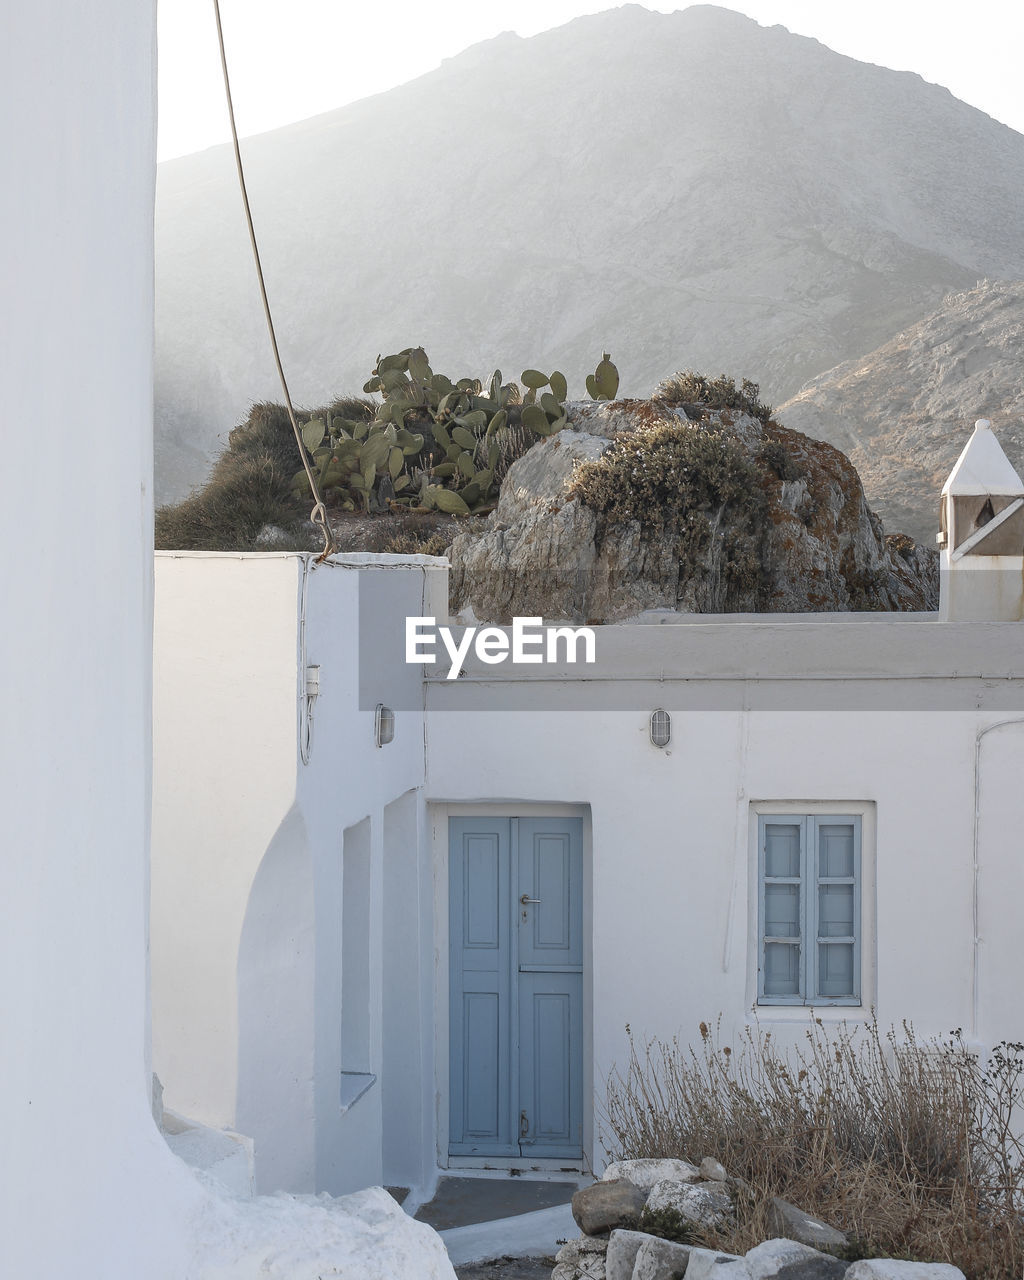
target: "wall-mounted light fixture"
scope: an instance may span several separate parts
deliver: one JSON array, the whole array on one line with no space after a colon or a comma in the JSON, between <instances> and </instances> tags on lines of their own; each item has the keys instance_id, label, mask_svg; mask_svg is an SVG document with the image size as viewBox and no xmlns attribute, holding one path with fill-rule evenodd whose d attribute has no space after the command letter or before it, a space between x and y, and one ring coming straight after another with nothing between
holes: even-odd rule
<instances>
[{"instance_id":1,"label":"wall-mounted light fixture","mask_svg":"<svg viewBox=\"0 0 1024 1280\"><path fill-rule=\"evenodd\" d=\"M652 714L650 720L650 739L653 745L659 748L666 748L671 741L671 718L668 712L662 709L657 709Z\"/></svg>"},{"instance_id":2,"label":"wall-mounted light fixture","mask_svg":"<svg viewBox=\"0 0 1024 1280\"><path fill-rule=\"evenodd\" d=\"M395 715L393 710L380 702L375 709L374 733L376 746L379 748L391 742L394 736L395 720Z\"/></svg>"}]
</instances>

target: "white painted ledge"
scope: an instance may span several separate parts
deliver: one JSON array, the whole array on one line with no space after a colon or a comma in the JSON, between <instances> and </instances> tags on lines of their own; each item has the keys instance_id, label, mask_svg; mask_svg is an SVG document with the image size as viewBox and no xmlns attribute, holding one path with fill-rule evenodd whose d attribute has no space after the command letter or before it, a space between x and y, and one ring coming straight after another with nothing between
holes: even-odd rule
<instances>
[{"instance_id":1,"label":"white painted ledge","mask_svg":"<svg viewBox=\"0 0 1024 1280\"><path fill-rule=\"evenodd\" d=\"M339 1091L340 1107L342 1115L347 1111L376 1083L377 1075L370 1073L342 1071Z\"/></svg>"},{"instance_id":2,"label":"white painted ledge","mask_svg":"<svg viewBox=\"0 0 1024 1280\"><path fill-rule=\"evenodd\" d=\"M512 1217L449 1229L440 1233L453 1266L486 1261L506 1256L533 1257L554 1256L559 1247L558 1241L578 1237L580 1233L568 1203Z\"/></svg>"}]
</instances>

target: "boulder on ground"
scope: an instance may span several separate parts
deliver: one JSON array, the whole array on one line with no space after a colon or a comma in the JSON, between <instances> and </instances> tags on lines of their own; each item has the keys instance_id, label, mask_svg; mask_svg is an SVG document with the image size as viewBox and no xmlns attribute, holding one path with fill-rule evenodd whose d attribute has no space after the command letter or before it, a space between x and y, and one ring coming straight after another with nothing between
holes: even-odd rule
<instances>
[{"instance_id":1,"label":"boulder on ground","mask_svg":"<svg viewBox=\"0 0 1024 1280\"><path fill-rule=\"evenodd\" d=\"M847 1280L964 1280L964 1273L958 1268L950 1264L942 1263L928 1263L906 1260L884 1259L870 1259L858 1261L850 1266L846 1273Z\"/></svg>"},{"instance_id":2,"label":"boulder on ground","mask_svg":"<svg viewBox=\"0 0 1024 1280\"><path fill-rule=\"evenodd\" d=\"M712 1157L706 1156L702 1161L699 1170L700 1179L710 1181L720 1181L724 1182L728 1180L728 1174L724 1166L717 1160Z\"/></svg>"},{"instance_id":3,"label":"boulder on ground","mask_svg":"<svg viewBox=\"0 0 1024 1280\"><path fill-rule=\"evenodd\" d=\"M607 1233L615 1228L635 1224L647 1200L647 1194L629 1181L624 1178L597 1182L576 1192L573 1197L571 1207L574 1218L584 1235L598 1235Z\"/></svg>"},{"instance_id":4,"label":"boulder on ground","mask_svg":"<svg viewBox=\"0 0 1024 1280\"><path fill-rule=\"evenodd\" d=\"M606 1261L604 1255L583 1255L574 1262L557 1262L551 1274L551 1280L606 1280Z\"/></svg>"},{"instance_id":5,"label":"boulder on ground","mask_svg":"<svg viewBox=\"0 0 1024 1280\"><path fill-rule=\"evenodd\" d=\"M608 1245L608 1237L595 1237L584 1235L578 1239L567 1241L559 1250L555 1257L556 1265L552 1273L552 1280L606 1280L606 1252Z\"/></svg>"},{"instance_id":6,"label":"boulder on ground","mask_svg":"<svg viewBox=\"0 0 1024 1280\"><path fill-rule=\"evenodd\" d=\"M694 1166L683 1160L671 1158L642 1158L612 1162L606 1169L602 1180L626 1179L642 1190L649 1192L659 1181L668 1180L682 1183L697 1182L701 1176L700 1171Z\"/></svg>"},{"instance_id":7,"label":"boulder on ground","mask_svg":"<svg viewBox=\"0 0 1024 1280\"><path fill-rule=\"evenodd\" d=\"M654 1237L648 1236L638 1249L635 1261L632 1280L682 1280L686 1273L691 1251L689 1246Z\"/></svg>"},{"instance_id":8,"label":"boulder on ground","mask_svg":"<svg viewBox=\"0 0 1024 1280\"><path fill-rule=\"evenodd\" d=\"M772 1277L778 1277L782 1280L843 1280L847 1273L848 1264L808 1246L789 1239L773 1239L764 1242L748 1252L744 1258L751 1280L768 1280Z\"/></svg>"},{"instance_id":9,"label":"boulder on ground","mask_svg":"<svg viewBox=\"0 0 1024 1280\"><path fill-rule=\"evenodd\" d=\"M604 1254L585 1254L579 1256L576 1261L557 1262L551 1274L551 1280L606 1280L606 1260Z\"/></svg>"},{"instance_id":10,"label":"boulder on ground","mask_svg":"<svg viewBox=\"0 0 1024 1280\"><path fill-rule=\"evenodd\" d=\"M612 1231L608 1241L608 1247L606 1257L606 1280L632 1280L637 1253L643 1243L652 1238L643 1232L624 1229L617 1229Z\"/></svg>"},{"instance_id":11,"label":"boulder on ground","mask_svg":"<svg viewBox=\"0 0 1024 1280\"><path fill-rule=\"evenodd\" d=\"M686 1184L664 1179L653 1187L647 1199L647 1206L651 1211L667 1209L677 1212L684 1220L700 1227L717 1227L725 1225L732 1215L733 1205L731 1196L725 1184L717 1182Z\"/></svg>"},{"instance_id":12,"label":"boulder on ground","mask_svg":"<svg viewBox=\"0 0 1024 1280\"><path fill-rule=\"evenodd\" d=\"M749 1280L749 1273L742 1257L720 1251L691 1247L686 1280Z\"/></svg>"},{"instance_id":13,"label":"boulder on ground","mask_svg":"<svg viewBox=\"0 0 1024 1280\"><path fill-rule=\"evenodd\" d=\"M581 1268L596 1258L604 1259L609 1243L608 1237L584 1235L577 1239L567 1241L558 1251L555 1257L556 1263Z\"/></svg>"},{"instance_id":14,"label":"boulder on ground","mask_svg":"<svg viewBox=\"0 0 1024 1280\"><path fill-rule=\"evenodd\" d=\"M849 1246L848 1237L841 1231L813 1217L801 1209L780 1197L773 1197L768 1208L769 1229L777 1236L796 1241L826 1252L836 1252Z\"/></svg>"}]
</instances>

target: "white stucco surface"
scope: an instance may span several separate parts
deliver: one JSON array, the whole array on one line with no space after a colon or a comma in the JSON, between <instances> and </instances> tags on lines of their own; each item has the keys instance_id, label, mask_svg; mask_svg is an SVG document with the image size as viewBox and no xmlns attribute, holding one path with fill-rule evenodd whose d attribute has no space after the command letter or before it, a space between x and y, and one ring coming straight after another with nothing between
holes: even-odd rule
<instances>
[{"instance_id":1,"label":"white stucco surface","mask_svg":"<svg viewBox=\"0 0 1024 1280\"><path fill-rule=\"evenodd\" d=\"M232 1127L256 1139L258 1190L344 1193L382 1181L419 1186L432 1173L431 1136L430 983L419 959L431 936L420 905L429 901L430 849L422 838L423 724L419 669L359 664L360 613L369 608L382 639L430 602L436 563L420 558L357 555L316 566L312 556L159 553L156 559L155 757L152 938L154 1061L171 1107L211 1125ZM345 875L353 876L366 855L356 892L361 953L350 957L361 979L345 983ZM307 764L301 757L306 665L320 668ZM379 749L373 741L375 703L398 706L394 741ZM352 1089L352 1071L366 1076Z\"/></svg>"},{"instance_id":2,"label":"white stucco surface","mask_svg":"<svg viewBox=\"0 0 1024 1280\"><path fill-rule=\"evenodd\" d=\"M155 606L154 743L153 896L161 908L153 913L153 941L154 1061L165 1086L173 1079L173 1109L215 1127L235 1125L237 1092L238 1004L234 983L225 978L235 972L250 889L263 856L278 832L293 861L301 859L304 837L299 817L289 814L295 799L298 580L294 560L272 556L260 565L257 587L252 559L205 560L202 573L191 573L189 561L161 555ZM174 967L162 963L163 922L170 918L176 941ZM288 894L300 896L300 871L294 868ZM176 607L183 589L191 596L188 611ZM204 1052L190 1054L188 1046L201 1038ZM216 850L239 850L237 858L218 857ZM265 603L258 618L253 618L253 601ZM203 707L202 731L195 708ZM301 1015L292 1008L289 1023Z\"/></svg>"},{"instance_id":3,"label":"white stucco surface","mask_svg":"<svg viewBox=\"0 0 1024 1280\"><path fill-rule=\"evenodd\" d=\"M979 617L994 621L1018 622L1024 619L1024 557L1014 556L969 554L954 562L949 548L940 552L940 616L943 621L961 622Z\"/></svg>"},{"instance_id":4,"label":"white stucco surface","mask_svg":"<svg viewBox=\"0 0 1024 1280\"><path fill-rule=\"evenodd\" d=\"M254 1191L254 1153L252 1140L244 1135L198 1125L172 1112L165 1112L161 1122L161 1130L171 1151L194 1170L201 1170L219 1185L222 1190L233 1196L252 1199Z\"/></svg>"},{"instance_id":5,"label":"white stucco surface","mask_svg":"<svg viewBox=\"0 0 1024 1280\"><path fill-rule=\"evenodd\" d=\"M498 1220L448 1229L440 1233L452 1263L458 1265L507 1257L552 1257L557 1253L560 1241L577 1237L580 1231L571 1212L571 1206L566 1204Z\"/></svg>"},{"instance_id":6,"label":"white stucco surface","mask_svg":"<svg viewBox=\"0 0 1024 1280\"><path fill-rule=\"evenodd\" d=\"M9 413L4 436L12 451L23 445L22 479L0 505L4 616L0 637L0 784L4 831L0 875L0 1021L4 1030L0 1103L0 1251L4 1276L96 1280L132 1276L178 1280L188 1272L189 1222L202 1197L193 1179L168 1150L151 1119L147 1054L146 898L150 768L152 211L154 176L154 3L101 0L86 6L40 0L5 7L0 42L0 143L7 177L0 187L0 377ZM50 431L71 417L75 445L54 438L34 479L31 421Z\"/></svg>"},{"instance_id":7,"label":"white stucco surface","mask_svg":"<svg viewBox=\"0 0 1024 1280\"><path fill-rule=\"evenodd\" d=\"M942 495L1024 495L1024 483L1002 449L988 419L979 419L941 490Z\"/></svg>"},{"instance_id":8,"label":"white stucco surface","mask_svg":"<svg viewBox=\"0 0 1024 1280\"><path fill-rule=\"evenodd\" d=\"M339 1199L279 1194L250 1201L213 1198L198 1224L198 1250L204 1258L202 1280L325 1280L329 1275L344 1280L454 1280L454 1271L440 1237L431 1228L406 1216L387 1192L377 1186Z\"/></svg>"}]
</instances>

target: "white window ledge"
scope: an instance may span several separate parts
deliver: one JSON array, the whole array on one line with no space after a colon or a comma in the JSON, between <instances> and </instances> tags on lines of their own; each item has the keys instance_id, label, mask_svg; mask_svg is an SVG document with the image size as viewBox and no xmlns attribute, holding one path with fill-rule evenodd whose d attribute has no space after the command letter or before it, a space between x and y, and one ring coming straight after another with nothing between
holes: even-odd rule
<instances>
[{"instance_id":1,"label":"white window ledge","mask_svg":"<svg viewBox=\"0 0 1024 1280\"><path fill-rule=\"evenodd\" d=\"M366 1072L357 1072L341 1071L339 1097L341 1114L348 1111L376 1082L377 1078L375 1074Z\"/></svg>"},{"instance_id":2,"label":"white window ledge","mask_svg":"<svg viewBox=\"0 0 1024 1280\"><path fill-rule=\"evenodd\" d=\"M783 1024L804 1024L816 1020L829 1024L848 1022L866 1023L872 1019L872 1009L862 1004L831 1005L821 1004L792 1005L758 1004L755 1012L747 1010L745 1017L745 1026L756 1026L770 1023Z\"/></svg>"}]
</instances>

